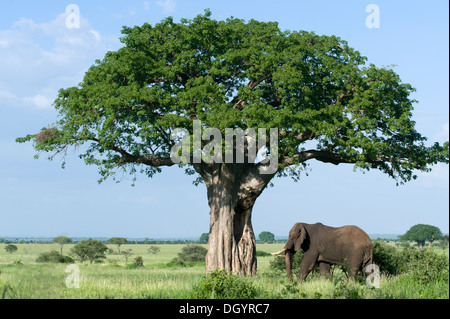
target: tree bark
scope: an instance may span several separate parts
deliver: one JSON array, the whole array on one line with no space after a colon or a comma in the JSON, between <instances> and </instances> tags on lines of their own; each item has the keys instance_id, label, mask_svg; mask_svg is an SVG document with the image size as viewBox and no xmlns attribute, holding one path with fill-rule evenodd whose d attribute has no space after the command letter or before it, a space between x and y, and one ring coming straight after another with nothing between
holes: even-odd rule
<instances>
[{"instance_id":1,"label":"tree bark","mask_svg":"<svg viewBox=\"0 0 450 319\"><path fill-rule=\"evenodd\" d=\"M255 275L257 270L256 247L256 241L251 222L252 210L257 198L262 192L273 175L261 175L258 166L254 164L212 164L208 166L202 165L202 169L196 168L203 178L207 188L208 202L210 210L209 248L205 259L207 273L216 269L223 269L229 273L244 275Z\"/></svg>"}]
</instances>

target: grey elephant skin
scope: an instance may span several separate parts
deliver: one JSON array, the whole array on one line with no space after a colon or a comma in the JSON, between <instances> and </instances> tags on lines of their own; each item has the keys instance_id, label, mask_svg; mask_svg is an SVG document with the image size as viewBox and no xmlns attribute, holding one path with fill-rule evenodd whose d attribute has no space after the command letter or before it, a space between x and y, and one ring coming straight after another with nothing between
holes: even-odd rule
<instances>
[{"instance_id":1,"label":"grey elephant skin","mask_svg":"<svg viewBox=\"0 0 450 319\"><path fill-rule=\"evenodd\" d=\"M304 253L298 276L298 282L302 282L317 263L319 264L320 273L323 275L329 273L331 265L336 264L345 266L350 278L353 278L359 270L364 271L368 265L373 263L373 246L369 237L363 230L356 226L349 225L340 227L331 227L318 223L314 224L296 223L289 232L289 236L286 244L283 250L271 254L276 255L285 254L286 268L289 280L292 280L292 267L293 255L301 248Z\"/></svg>"}]
</instances>

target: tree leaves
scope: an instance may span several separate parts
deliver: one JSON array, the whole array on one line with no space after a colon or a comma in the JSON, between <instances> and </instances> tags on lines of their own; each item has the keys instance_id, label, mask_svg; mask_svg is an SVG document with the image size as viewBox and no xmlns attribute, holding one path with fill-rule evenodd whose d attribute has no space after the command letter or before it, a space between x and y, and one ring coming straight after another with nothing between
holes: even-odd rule
<instances>
[{"instance_id":1,"label":"tree leaves","mask_svg":"<svg viewBox=\"0 0 450 319\"><path fill-rule=\"evenodd\" d=\"M303 162L312 158L333 163L352 163L363 169L378 168L401 183L414 178L414 170L428 170L431 163L448 162L448 144L425 147L426 138L417 133L411 120L414 100L408 98L414 90L411 85L403 83L392 69L365 65L367 58L348 46L347 42L335 36L321 36L305 31L282 31L275 22L245 21L233 18L222 21L211 20L211 12L207 11L191 20L183 19L179 24L168 18L153 26L149 24L123 28L121 42L125 45L116 52L109 52L86 72L84 79L78 86L60 90L54 104L59 113L59 121L38 133L17 139L18 143L33 140L37 151L52 152L51 157L59 153L65 153L68 147L88 144L80 156L89 164L99 165L102 176L114 175L120 168L136 173L136 165L145 164L151 167L142 169L150 178L160 165L174 165L168 161L170 149L173 144L169 137L172 130L178 127L185 128L192 134L192 120L201 120L204 127L218 128L224 133L225 128L279 128L280 173L289 166L304 167ZM304 149L307 140L316 144L313 150Z\"/></svg>"}]
</instances>

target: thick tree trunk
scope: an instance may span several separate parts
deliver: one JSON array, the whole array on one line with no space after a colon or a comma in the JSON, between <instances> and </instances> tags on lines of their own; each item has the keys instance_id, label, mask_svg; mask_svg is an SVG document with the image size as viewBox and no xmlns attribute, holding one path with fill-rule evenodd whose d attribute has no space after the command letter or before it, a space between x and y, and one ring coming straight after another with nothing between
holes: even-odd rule
<instances>
[{"instance_id":1,"label":"thick tree trunk","mask_svg":"<svg viewBox=\"0 0 450 319\"><path fill-rule=\"evenodd\" d=\"M256 254L256 243L251 221L252 207L244 209L238 204L223 198L216 198L215 202L219 203L219 207L211 210L209 240L209 247L206 259L206 272L216 269L224 269L228 272L232 272L237 274L250 275L256 274L257 265Z\"/></svg>"},{"instance_id":2,"label":"thick tree trunk","mask_svg":"<svg viewBox=\"0 0 450 319\"><path fill-rule=\"evenodd\" d=\"M255 275L257 268L255 235L253 231L251 220L253 206L256 200L272 177L259 174L254 165L244 164L215 164L209 167L207 175L203 169L202 173L207 189L210 212L209 249L206 258L206 272L218 269L223 269L230 273L245 275Z\"/></svg>"}]
</instances>

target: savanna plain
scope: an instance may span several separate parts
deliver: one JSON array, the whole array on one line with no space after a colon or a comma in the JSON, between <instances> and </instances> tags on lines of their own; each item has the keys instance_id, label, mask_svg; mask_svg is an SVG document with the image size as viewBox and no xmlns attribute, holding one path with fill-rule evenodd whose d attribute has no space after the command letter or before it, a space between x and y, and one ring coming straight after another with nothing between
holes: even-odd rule
<instances>
[{"instance_id":1,"label":"savanna plain","mask_svg":"<svg viewBox=\"0 0 450 319\"><path fill-rule=\"evenodd\" d=\"M367 276L362 276L353 281L349 281L342 268L336 267L328 277L324 278L314 271L307 278L302 284L290 283L283 268L284 259L267 254L282 249L285 244L257 244L258 266L257 276L251 277L242 277L221 272L205 275L205 262L174 262L186 244L162 244L158 245L138 244L125 244L120 247L122 251L130 252L127 256L114 253L118 248L114 245L107 245L110 249L101 263L85 261L74 261L78 269L79 288L71 287L67 283L69 276L74 276L73 272L66 272L68 264L60 263L36 262L41 253L59 250L59 245L50 243L38 244L31 243L17 244L17 251L11 253L5 250L6 244L0 244L0 299L182 299L217 298L274 299L449 299L449 245L428 247L423 249L401 246L395 242L380 242L375 244L375 261L380 267L380 275L377 289L367 284ZM74 244L67 244L63 246L64 255L69 254ZM137 256L140 262L136 265Z\"/></svg>"}]
</instances>

